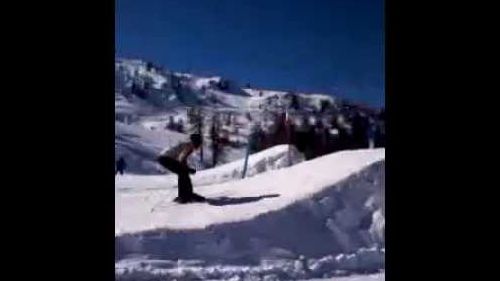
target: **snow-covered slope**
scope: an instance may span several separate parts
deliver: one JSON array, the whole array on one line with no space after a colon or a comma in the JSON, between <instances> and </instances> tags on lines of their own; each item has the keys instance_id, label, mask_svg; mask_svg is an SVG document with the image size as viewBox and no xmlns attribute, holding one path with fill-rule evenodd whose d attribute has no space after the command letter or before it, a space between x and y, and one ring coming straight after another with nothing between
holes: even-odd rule
<instances>
[{"instance_id":1,"label":"snow-covered slope","mask_svg":"<svg viewBox=\"0 0 500 281\"><path fill-rule=\"evenodd\" d=\"M384 149L376 150L346 151L322 157L296 165L286 169L274 170L249 178L216 185L203 186L196 189L198 193L203 194L211 198L228 197L249 197L263 195L271 195L268 200L257 200L252 204L238 204L228 207L230 204L215 208L208 204L179 205L168 201L174 198L172 192L157 194L151 194L143 193L132 195L128 193L122 199L119 192L115 204L116 218L116 234L145 231L160 229L201 229L210 225L252 219L259 215L284 208L295 202L309 197L362 170L384 158ZM158 200L166 199L160 212L151 213L151 209ZM199 211L202 216L194 216L179 210L185 208L194 211ZM181 214L170 217L170 208ZM142 186L148 186L147 177L143 177ZM215 171L215 173L225 171L224 167ZM225 212L225 208L230 208L232 212ZM148 200L136 200L141 197ZM212 175L214 172L206 171ZM141 204L133 204L137 202Z\"/></svg>"},{"instance_id":2,"label":"snow-covered slope","mask_svg":"<svg viewBox=\"0 0 500 281\"><path fill-rule=\"evenodd\" d=\"M246 177L251 177L268 171L275 170L294 165L304 160L303 156L295 147L286 145L279 145L257 153L253 154L249 157ZM196 186L215 184L240 179L243 173L244 159L240 159L217 167L213 169L209 169L201 172L199 176L195 177L194 182Z\"/></svg>"},{"instance_id":3,"label":"snow-covered slope","mask_svg":"<svg viewBox=\"0 0 500 281\"><path fill-rule=\"evenodd\" d=\"M178 73L161 69L143 61L119 58L115 62L115 92L117 113L125 101L129 108L134 108L135 112L144 115L161 112L165 113L172 109L189 106L201 106L232 111L236 113L245 113L251 110L261 109L272 110L283 109L290 101L290 92L261 89L243 88L236 83L217 76L211 77L202 77L190 74ZM342 101L328 95L320 94L296 93L300 104L305 110L319 110L321 101L329 101L335 106L340 106Z\"/></svg>"},{"instance_id":4,"label":"snow-covered slope","mask_svg":"<svg viewBox=\"0 0 500 281\"><path fill-rule=\"evenodd\" d=\"M204 186L195 186L195 191L209 198L209 203L179 205L171 202L176 195L176 189L135 189L131 186L127 189L117 188L115 206L115 231L117 274L124 280L130 280L129 270L140 271L141 276L157 276L184 278L193 274L202 279L222 279L237 275L272 274L279 276L280 280L318 277L336 274L340 271L355 272L375 271L383 268L385 240L384 231L384 179L385 153L384 149L339 152L282 169L269 171L245 179ZM134 184L144 186L155 186L157 177L143 177ZM186 260L186 264L179 265L180 260ZM129 176L126 180L133 181L133 176Z\"/></svg>"},{"instance_id":5,"label":"snow-covered slope","mask_svg":"<svg viewBox=\"0 0 500 281\"><path fill-rule=\"evenodd\" d=\"M264 172L291 166L304 160L303 155L292 146L284 145L279 145L249 156L246 177L250 177ZM126 175L115 178L115 186L118 191L132 191L137 192L143 190L169 190L176 187L177 181L177 177L174 173L166 176L164 175L159 176L145 175ZM211 169L203 170L198 172L192 177L192 181L195 186L200 186L226 182L241 179L244 165L244 159L240 159Z\"/></svg>"},{"instance_id":6,"label":"snow-covered slope","mask_svg":"<svg viewBox=\"0 0 500 281\"><path fill-rule=\"evenodd\" d=\"M317 279L309 279L306 281L384 281L385 279L385 273L381 273L379 274L361 275L357 275L346 277L325 278ZM304 281L306 280L301 280Z\"/></svg>"},{"instance_id":7,"label":"snow-covered slope","mask_svg":"<svg viewBox=\"0 0 500 281\"><path fill-rule=\"evenodd\" d=\"M156 158L164 147L173 146L187 139L187 135L167 130L148 130L141 126L137 125L129 125L119 122L115 122L115 157L124 156L127 160L128 165L127 170L130 173L148 174L161 172L161 168L157 165Z\"/></svg>"},{"instance_id":8,"label":"snow-covered slope","mask_svg":"<svg viewBox=\"0 0 500 281\"><path fill-rule=\"evenodd\" d=\"M185 129L185 140L190 132L187 109L196 107L203 110L205 128L203 132L206 145L204 162L198 161L198 170L211 167L210 125L213 116L219 114L226 124L226 119L232 124L223 126L231 140L237 140L235 145L224 147L226 157L219 159L217 166L242 158L250 131L250 127L257 124L266 130L272 127L276 115L290 106L292 95L296 97L301 113L315 114L320 110L322 102L327 101L333 110L340 110L344 101L328 95L299 93L240 87L237 83L218 76L203 77L192 74L174 72L140 60L117 58L115 64L115 116L117 124L116 137L116 155L124 156L131 169L127 170L135 174L158 174L164 172L151 161L153 152L157 151L159 146L166 148L178 141L180 137L166 127L171 117L177 122L182 119ZM125 139L123 132L134 131L134 140ZM125 143L138 143L139 147L133 152L132 144L124 148ZM291 114L297 113L297 110L290 110ZM139 130L138 127L142 127L146 130ZM150 134L147 130L156 132ZM121 155L125 149L125 154Z\"/></svg>"}]
</instances>

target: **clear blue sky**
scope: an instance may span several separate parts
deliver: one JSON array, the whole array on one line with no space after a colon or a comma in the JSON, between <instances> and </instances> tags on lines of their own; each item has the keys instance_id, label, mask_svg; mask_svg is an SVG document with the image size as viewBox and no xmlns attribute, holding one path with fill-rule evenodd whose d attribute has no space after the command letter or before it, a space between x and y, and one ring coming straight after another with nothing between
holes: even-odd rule
<instances>
[{"instance_id":1,"label":"clear blue sky","mask_svg":"<svg viewBox=\"0 0 500 281\"><path fill-rule=\"evenodd\" d=\"M384 9L382 0L174 0L116 0L115 39L117 56L145 59L173 70L190 72L203 75L219 75L238 81L243 85L248 82L254 87L324 93L336 95L375 106L382 106L384 102Z\"/></svg>"}]
</instances>

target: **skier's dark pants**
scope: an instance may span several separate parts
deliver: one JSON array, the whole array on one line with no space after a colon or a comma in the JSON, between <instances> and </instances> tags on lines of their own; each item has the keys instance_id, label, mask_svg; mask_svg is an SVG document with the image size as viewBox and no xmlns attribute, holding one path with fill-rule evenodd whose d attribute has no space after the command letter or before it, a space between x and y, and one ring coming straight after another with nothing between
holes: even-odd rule
<instances>
[{"instance_id":1,"label":"skier's dark pants","mask_svg":"<svg viewBox=\"0 0 500 281\"><path fill-rule=\"evenodd\" d=\"M158 158L158 162L165 168L178 175L178 197L181 199L188 199L192 197L193 193L193 187L189 175L188 167L180 162L170 157L163 156Z\"/></svg>"}]
</instances>

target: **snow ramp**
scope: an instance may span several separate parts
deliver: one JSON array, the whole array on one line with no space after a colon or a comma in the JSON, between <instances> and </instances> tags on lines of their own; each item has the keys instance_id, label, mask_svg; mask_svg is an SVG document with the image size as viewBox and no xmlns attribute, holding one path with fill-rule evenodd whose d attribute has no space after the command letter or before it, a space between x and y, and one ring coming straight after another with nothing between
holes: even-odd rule
<instances>
[{"instance_id":1,"label":"snow ramp","mask_svg":"<svg viewBox=\"0 0 500 281\"><path fill-rule=\"evenodd\" d=\"M210 198L208 203L180 205L171 202L176 192L126 194L116 203L124 205L116 213L115 236L115 256L117 264L141 255L141 265L146 261L164 261L158 270L169 271L171 261L196 261L198 267L208 268L214 264L257 266L268 260L290 263L293 272L309 272L311 276L339 270L347 270L353 272L363 272L383 269L385 248L384 227L385 149L372 149L338 152L282 169L269 171L250 178L195 188L196 192ZM291 267L280 265L281 272ZM159 203L161 207L152 212L152 208ZM291 279L299 276L286 272ZM300 270L295 270L298 262Z\"/></svg>"},{"instance_id":2,"label":"snow ramp","mask_svg":"<svg viewBox=\"0 0 500 281\"><path fill-rule=\"evenodd\" d=\"M246 177L252 177L258 174L291 166L304 161L304 156L294 146L284 145L278 145L268 149L249 155ZM175 174L159 175L136 175L127 174L115 178L115 188L117 192L117 213L121 212L121 207L128 208L128 206L121 204L123 192L147 192L153 190L159 191L177 188L177 177ZM192 182L196 190L199 190L200 186L211 185L238 180L242 178L244 164L245 158L237 160L212 168L199 171L191 177ZM145 200L149 201L169 198L169 194L154 194L148 193ZM198 163L194 162L191 166L196 167ZM198 159L198 154L189 158L194 158ZM130 201L137 201L133 199ZM127 221L122 222L127 223Z\"/></svg>"}]
</instances>

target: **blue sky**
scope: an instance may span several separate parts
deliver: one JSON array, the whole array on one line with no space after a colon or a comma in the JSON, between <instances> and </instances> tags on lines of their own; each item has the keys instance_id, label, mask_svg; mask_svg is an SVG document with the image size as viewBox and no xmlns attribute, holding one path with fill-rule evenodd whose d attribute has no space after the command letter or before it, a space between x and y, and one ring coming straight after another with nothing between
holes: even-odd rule
<instances>
[{"instance_id":1,"label":"blue sky","mask_svg":"<svg viewBox=\"0 0 500 281\"><path fill-rule=\"evenodd\" d=\"M250 83L253 87L323 93L336 95L374 106L382 106L384 102L384 11L383 0L175 0L116 0L115 31L116 56L146 59L171 70L191 72L202 75L220 75L238 81L242 84Z\"/></svg>"}]
</instances>

